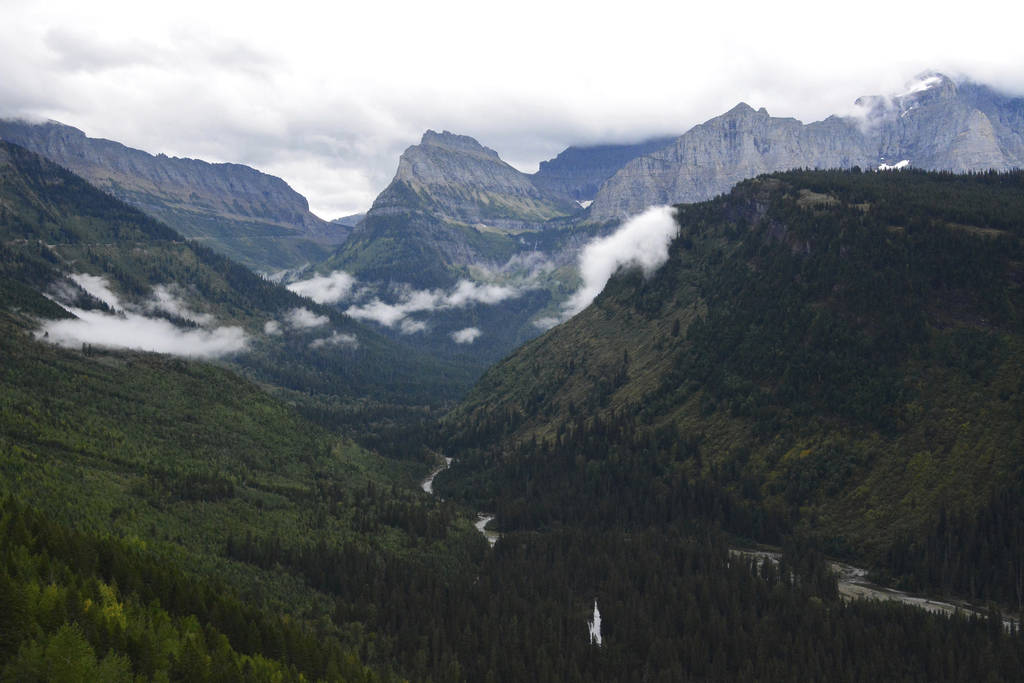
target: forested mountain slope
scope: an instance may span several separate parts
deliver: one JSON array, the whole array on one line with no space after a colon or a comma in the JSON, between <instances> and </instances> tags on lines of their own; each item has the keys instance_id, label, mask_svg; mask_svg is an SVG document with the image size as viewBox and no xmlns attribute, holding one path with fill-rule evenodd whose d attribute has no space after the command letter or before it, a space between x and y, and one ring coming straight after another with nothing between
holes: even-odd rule
<instances>
[{"instance_id":1,"label":"forested mountain slope","mask_svg":"<svg viewBox=\"0 0 1024 683\"><path fill-rule=\"evenodd\" d=\"M669 262L648 279L633 271L612 278L602 295L584 312L529 344L485 374L464 404L447 418L447 448L461 454L457 465L438 480L437 489L491 506L506 529L615 520L644 526L682 513L703 515L741 535L767 541L803 534L831 552L868 559L880 573L896 574L907 586L934 588L1020 604L1024 517L1019 501L1024 485L1024 176L1019 172L960 176L919 172L865 173L855 172L787 172L743 182L727 197L678 208L679 237L672 243Z\"/></svg>"},{"instance_id":2,"label":"forested mountain slope","mask_svg":"<svg viewBox=\"0 0 1024 683\"><path fill-rule=\"evenodd\" d=\"M64 680L303 680L359 681L425 679L426 663L416 663L431 624L416 617L409 601L432 599L426 584L447 592L462 587L487 544L454 506L426 497L415 484L422 462L387 460L315 425L232 371L202 362L149 353L60 348L31 337L17 314L0 313L0 661L0 680L22 681L64 675Z\"/></svg>"}]
</instances>

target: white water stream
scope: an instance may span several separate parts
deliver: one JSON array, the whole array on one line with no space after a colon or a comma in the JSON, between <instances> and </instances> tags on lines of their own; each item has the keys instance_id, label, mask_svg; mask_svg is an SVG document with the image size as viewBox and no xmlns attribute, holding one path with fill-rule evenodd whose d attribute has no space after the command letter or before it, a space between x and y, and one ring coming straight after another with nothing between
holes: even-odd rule
<instances>
[{"instance_id":1,"label":"white water stream","mask_svg":"<svg viewBox=\"0 0 1024 683\"><path fill-rule=\"evenodd\" d=\"M494 515L489 515L482 513L478 513L477 521L474 526L483 534L488 541L491 547L493 547L500 536L499 532L486 529L486 525L495 518Z\"/></svg>"},{"instance_id":2,"label":"white water stream","mask_svg":"<svg viewBox=\"0 0 1024 683\"><path fill-rule=\"evenodd\" d=\"M486 529L487 524L494 519L494 515L488 515L484 513L478 513L477 520L474 524L475 528L486 538L490 546L493 547L500 536L499 532ZM421 487L424 492L433 495L433 482L437 475L449 467L453 460L451 457L445 457L445 461L443 465L438 465L421 483Z\"/></svg>"},{"instance_id":3,"label":"white water stream","mask_svg":"<svg viewBox=\"0 0 1024 683\"><path fill-rule=\"evenodd\" d=\"M422 490L429 494L433 494L433 482L437 475L449 467L453 459L449 457L445 457L444 460L445 460L444 464L439 465L425 478L421 484Z\"/></svg>"}]
</instances>

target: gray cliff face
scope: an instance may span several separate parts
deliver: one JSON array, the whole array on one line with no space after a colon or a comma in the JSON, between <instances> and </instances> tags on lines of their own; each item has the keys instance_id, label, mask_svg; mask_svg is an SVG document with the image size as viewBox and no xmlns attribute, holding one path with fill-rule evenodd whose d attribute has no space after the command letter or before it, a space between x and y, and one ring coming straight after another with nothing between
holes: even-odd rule
<instances>
[{"instance_id":1,"label":"gray cliff face","mask_svg":"<svg viewBox=\"0 0 1024 683\"><path fill-rule=\"evenodd\" d=\"M501 228L528 229L542 222L571 213L576 207L569 197L537 187L528 176L502 161L496 152L481 145L471 137L427 131L419 145L411 146L402 154L394 180L375 201L369 215L415 210L425 210L442 219L471 225L480 224Z\"/></svg>"},{"instance_id":2,"label":"gray cliff face","mask_svg":"<svg viewBox=\"0 0 1024 683\"><path fill-rule=\"evenodd\" d=\"M824 167L847 166L868 163L871 157L866 151L863 136L855 124L834 117L815 124L805 125L795 119L772 117L763 109L757 111L742 102L728 112L690 130L668 147L631 161L602 186L591 208L590 218L600 220L618 219L634 214L650 205L700 201L726 192L739 181L762 173L801 166Z\"/></svg>"},{"instance_id":3,"label":"gray cliff face","mask_svg":"<svg viewBox=\"0 0 1024 683\"><path fill-rule=\"evenodd\" d=\"M1024 166L1024 101L1003 96L987 88L971 84L960 86L941 74L929 73L919 75L903 94L891 98L876 96L860 98L857 102L864 116L856 118L833 117L806 125L794 119L770 117L764 109L756 111L744 104L687 132L667 148L630 161L601 187L590 210L589 221L621 220L654 204L699 202L727 191L739 181L763 173L799 168L849 168L855 166L874 169L883 164L894 165L905 160L913 167L961 172L992 169L1003 170Z\"/></svg>"},{"instance_id":4,"label":"gray cliff face","mask_svg":"<svg viewBox=\"0 0 1024 683\"><path fill-rule=\"evenodd\" d=\"M318 252L311 243L338 244L347 236L349 228L328 223L310 212L307 200L281 179L240 164L213 164L200 160L153 155L112 141L87 137L81 130L52 121L40 124L16 120L0 120L0 138L29 149L78 174L95 186L163 221L188 237L209 241L212 246L255 267L286 267L294 260L302 261ZM277 247L272 241L290 241L304 239L303 245L288 245L301 253L276 255Z\"/></svg>"},{"instance_id":5,"label":"gray cliff face","mask_svg":"<svg viewBox=\"0 0 1024 683\"><path fill-rule=\"evenodd\" d=\"M537 173L533 174L532 179L534 184L549 191L566 195L577 201L593 200L600 186L627 163L635 158L658 151L674 142L672 136L649 140L638 144L600 145L568 148L560 153L553 159L541 162Z\"/></svg>"},{"instance_id":6,"label":"gray cliff face","mask_svg":"<svg viewBox=\"0 0 1024 683\"><path fill-rule=\"evenodd\" d=\"M889 164L905 159L918 168L963 172L993 169L1007 170L1021 166L1024 159L1024 124L1021 101L1004 97L987 88L969 84L962 88L941 74L927 73L919 76L917 88L928 87L898 96L887 102L880 98L872 98L873 111L869 113L870 131L879 137L879 155Z\"/></svg>"}]
</instances>

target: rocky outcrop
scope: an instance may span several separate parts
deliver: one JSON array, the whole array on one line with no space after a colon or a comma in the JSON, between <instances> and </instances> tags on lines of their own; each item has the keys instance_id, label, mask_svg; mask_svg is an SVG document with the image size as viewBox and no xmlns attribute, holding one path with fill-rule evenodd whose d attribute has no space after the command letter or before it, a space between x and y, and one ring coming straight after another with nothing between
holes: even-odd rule
<instances>
[{"instance_id":1,"label":"rocky outcrop","mask_svg":"<svg viewBox=\"0 0 1024 683\"><path fill-rule=\"evenodd\" d=\"M0 138L21 146L41 155L81 176L95 186L163 221L188 237L206 241L212 246L257 268L283 267L286 263L274 262L275 251L287 261L289 251L316 253L315 247L291 244L278 250L274 242L301 240L307 243L338 244L348 235L349 228L328 223L310 212L307 200L281 179L240 164L213 164L201 160L153 155L110 140L89 138L80 130L57 122L33 123L17 120L0 120ZM295 259L302 259L302 253L294 253Z\"/></svg>"},{"instance_id":2,"label":"rocky outcrop","mask_svg":"<svg viewBox=\"0 0 1024 683\"><path fill-rule=\"evenodd\" d=\"M725 192L741 180L763 173L796 168L876 168L901 164L925 169L961 172L992 169L1007 170L1024 166L1024 100L1005 97L983 86L968 84L960 86L941 74L930 72L919 75L902 94L891 97L874 96L857 99L861 117L834 117L806 125L794 119L771 117L763 108L756 111L745 104L688 131L668 147L630 161L600 188L587 218L599 222L619 220L655 204L697 202Z\"/></svg>"},{"instance_id":3,"label":"rocky outcrop","mask_svg":"<svg viewBox=\"0 0 1024 683\"><path fill-rule=\"evenodd\" d=\"M532 176L534 184L550 192L563 194L583 203L594 199L600 186L627 163L637 157L658 151L674 142L673 137L663 137L635 144L572 146L561 152L553 159L541 162L537 173Z\"/></svg>"}]
</instances>

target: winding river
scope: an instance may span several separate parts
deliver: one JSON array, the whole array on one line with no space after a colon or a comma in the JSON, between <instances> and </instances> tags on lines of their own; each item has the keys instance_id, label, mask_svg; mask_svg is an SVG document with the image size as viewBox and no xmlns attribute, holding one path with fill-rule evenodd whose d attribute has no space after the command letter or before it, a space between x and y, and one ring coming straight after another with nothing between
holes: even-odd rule
<instances>
[{"instance_id":1,"label":"winding river","mask_svg":"<svg viewBox=\"0 0 1024 683\"><path fill-rule=\"evenodd\" d=\"M484 536L488 541L492 548L500 537L500 533L496 531L486 529L487 524L495 518L494 515L489 515L482 513L478 513L477 521L474 525Z\"/></svg>"},{"instance_id":2,"label":"winding river","mask_svg":"<svg viewBox=\"0 0 1024 683\"><path fill-rule=\"evenodd\" d=\"M434 480L438 474L446 469L451 465L453 458L445 457L444 459L444 463L439 465L422 481L421 486L423 491L429 494L433 494L433 484Z\"/></svg>"},{"instance_id":3,"label":"winding river","mask_svg":"<svg viewBox=\"0 0 1024 683\"><path fill-rule=\"evenodd\" d=\"M983 617L987 615L986 610L980 606L960 601L942 601L889 588L873 583L867 579L868 570L836 561L829 561L830 568L836 573L838 590L843 599L868 599L886 601L894 601L913 606L933 613L950 615L955 614L975 615ZM756 550L730 548L730 554L741 557L762 559L767 559L777 564L781 555L778 551ZM1004 617L1003 622L1005 630L1011 631L1019 624L1018 620L1011 617Z\"/></svg>"},{"instance_id":4,"label":"winding river","mask_svg":"<svg viewBox=\"0 0 1024 683\"><path fill-rule=\"evenodd\" d=\"M478 513L476 522L474 524L475 528L486 538L490 546L493 547L500 536L499 532L486 529L487 524L495 518L494 515L490 515L483 513ZM434 480L438 474L446 469L451 465L453 458L449 457L444 457L445 462L434 469L421 483L421 487L424 492L433 495L433 484Z\"/></svg>"}]
</instances>

